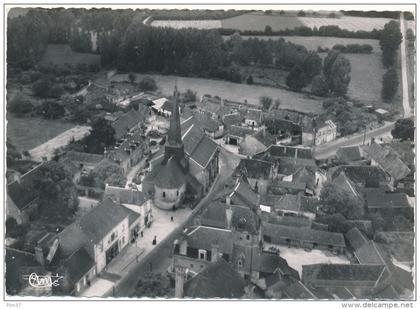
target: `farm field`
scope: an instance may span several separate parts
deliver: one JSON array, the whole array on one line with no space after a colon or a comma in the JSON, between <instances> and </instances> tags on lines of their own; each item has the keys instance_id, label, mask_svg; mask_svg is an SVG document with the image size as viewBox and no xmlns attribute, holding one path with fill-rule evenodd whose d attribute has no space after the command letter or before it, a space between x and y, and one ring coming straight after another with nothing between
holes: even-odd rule
<instances>
[{"instance_id":1,"label":"farm field","mask_svg":"<svg viewBox=\"0 0 420 309\"><path fill-rule=\"evenodd\" d=\"M81 63L90 64L100 64L100 56L96 54L86 53L82 53L76 52L71 49L69 45L63 44L49 44L46 51L41 60L39 64L50 64L57 65L61 66L67 63L69 64L76 65Z\"/></svg>"},{"instance_id":2,"label":"farm field","mask_svg":"<svg viewBox=\"0 0 420 309\"><path fill-rule=\"evenodd\" d=\"M271 16L255 14L246 14L222 20L222 27L236 29L244 31L245 30L263 31L267 25L271 27L273 31L292 29L296 27L305 26L310 28L331 25L336 25L343 29L354 31L362 30L365 31L370 31L374 29L382 29L385 24L391 20L386 18L371 18L363 17L343 16L339 18L317 17L280 16Z\"/></svg>"},{"instance_id":3,"label":"farm field","mask_svg":"<svg viewBox=\"0 0 420 309\"><path fill-rule=\"evenodd\" d=\"M167 27L176 29L187 28L206 29L210 29L221 28L222 26L221 20L154 20L150 25L154 27Z\"/></svg>"},{"instance_id":4,"label":"farm field","mask_svg":"<svg viewBox=\"0 0 420 309\"><path fill-rule=\"evenodd\" d=\"M241 37L245 40L249 38L256 38L262 40L277 40L280 38L282 38L289 42L303 46L309 50L317 51L318 47L331 49L334 45L339 44L347 45L348 44L367 44L371 45L373 49L372 53L380 53L381 51L378 40L370 39L344 38L329 37L307 36L246 36L242 35ZM223 36L224 40L229 39L229 36Z\"/></svg>"},{"instance_id":5,"label":"farm field","mask_svg":"<svg viewBox=\"0 0 420 309\"><path fill-rule=\"evenodd\" d=\"M29 150L42 144L67 130L75 126L74 124L60 120L49 120L38 118L18 118L10 114L7 114L7 137L20 151Z\"/></svg>"},{"instance_id":6,"label":"farm field","mask_svg":"<svg viewBox=\"0 0 420 309\"><path fill-rule=\"evenodd\" d=\"M304 94L277 88L243 84L239 84L225 81L197 78L179 77L167 75L149 74L137 74L138 78L142 78L146 76L152 77L156 82L160 90L164 94L172 94L176 80L179 91L183 91L190 89L197 93L198 97L208 93L213 96L218 95L219 97L243 103L246 99L250 104L260 105L259 100L261 96L270 96L274 100L280 98L282 108L292 108L299 111L306 112L312 112L316 113L322 110L322 101L309 98ZM114 76L110 81L120 82L128 79L127 75L120 74Z\"/></svg>"}]
</instances>

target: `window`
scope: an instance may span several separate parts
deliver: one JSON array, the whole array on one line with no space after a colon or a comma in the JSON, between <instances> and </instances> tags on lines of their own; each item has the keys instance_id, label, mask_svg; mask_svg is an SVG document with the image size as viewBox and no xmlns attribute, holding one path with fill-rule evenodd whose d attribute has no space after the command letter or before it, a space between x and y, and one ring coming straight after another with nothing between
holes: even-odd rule
<instances>
[{"instance_id":1,"label":"window","mask_svg":"<svg viewBox=\"0 0 420 309\"><path fill-rule=\"evenodd\" d=\"M199 253L198 258L201 260L205 260L207 255L207 254L206 250L201 250L201 249L197 252Z\"/></svg>"},{"instance_id":2,"label":"window","mask_svg":"<svg viewBox=\"0 0 420 309\"><path fill-rule=\"evenodd\" d=\"M246 235L246 239L249 240L250 240L250 235Z\"/></svg>"},{"instance_id":3,"label":"window","mask_svg":"<svg viewBox=\"0 0 420 309\"><path fill-rule=\"evenodd\" d=\"M179 191L177 191L177 196L179 196Z\"/></svg>"},{"instance_id":4,"label":"window","mask_svg":"<svg viewBox=\"0 0 420 309\"><path fill-rule=\"evenodd\" d=\"M166 193L164 192L162 192L162 197L165 198L166 197Z\"/></svg>"}]
</instances>

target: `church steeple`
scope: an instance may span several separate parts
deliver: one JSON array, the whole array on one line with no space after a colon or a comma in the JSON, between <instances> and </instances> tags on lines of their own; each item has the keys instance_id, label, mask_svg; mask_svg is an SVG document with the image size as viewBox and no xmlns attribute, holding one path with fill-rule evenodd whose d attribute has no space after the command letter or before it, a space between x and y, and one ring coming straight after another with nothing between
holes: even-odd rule
<instances>
[{"instance_id":1,"label":"church steeple","mask_svg":"<svg viewBox=\"0 0 420 309\"><path fill-rule=\"evenodd\" d=\"M178 94L177 86L175 84L174 92L173 97L174 95L174 101L172 107L172 112L170 120L170 126L168 134L168 143L171 145L178 145L182 144L181 135L180 115L179 115Z\"/></svg>"},{"instance_id":2,"label":"church steeple","mask_svg":"<svg viewBox=\"0 0 420 309\"><path fill-rule=\"evenodd\" d=\"M179 111L178 98L178 92L177 87L175 84L174 93L174 99L172 108L172 112L170 120L170 125L168 134L168 138L165 147L165 156L163 162L164 165L172 156L179 163L184 172L188 170L188 162L185 157L184 151L184 147L181 136L181 128Z\"/></svg>"}]
</instances>

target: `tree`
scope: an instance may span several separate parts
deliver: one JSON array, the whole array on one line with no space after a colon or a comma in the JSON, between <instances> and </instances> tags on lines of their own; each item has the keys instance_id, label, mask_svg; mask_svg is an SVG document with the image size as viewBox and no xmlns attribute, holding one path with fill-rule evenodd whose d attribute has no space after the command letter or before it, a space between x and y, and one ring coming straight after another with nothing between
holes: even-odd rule
<instances>
[{"instance_id":1,"label":"tree","mask_svg":"<svg viewBox=\"0 0 420 309\"><path fill-rule=\"evenodd\" d=\"M110 122L103 118L99 118L93 123L92 128L90 135L85 138L84 142L87 148L87 152L94 153L103 154L104 148L115 144L115 130L110 123Z\"/></svg>"},{"instance_id":2,"label":"tree","mask_svg":"<svg viewBox=\"0 0 420 309\"><path fill-rule=\"evenodd\" d=\"M349 60L342 55L336 50L331 50L328 54L324 60L324 64L323 68L324 74L328 82L329 89L336 95L342 96L346 94L351 78L350 74L351 70L351 66Z\"/></svg>"},{"instance_id":3,"label":"tree","mask_svg":"<svg viewBox=\"0 0 420 309\"><path fill-rule=\"evenodd\" d=\"M128 77L130 81L131 84L135 84L134 83L136 79L136 75L134 73L130 72L128 75Z\"/></svg>"},{"instance_id":4,"label":"tree","mask_svg":"<svg viewBox=\"0 0 420 309\"><path fill-rule=\"evenodd\" d=\"M265 27L264 33L267 34L272 34L272 30L271 26L267 25Z\"/></svg>"},{"instance_id":5,"label":"tree","mask_svg":"<svg viewBox=\"0 0 420 309\"><path fill-rule=\"evenodd\" d=\"M398 119L396 122L394 127L391 132L393 138L405 140L409 140L414 141L414 135L415 127L414 122L412 119L408 118L403 118L405 119Z\"/></svg>"},{"instance_id":6,"label":"tree","mask_svg":"<svg viewBox=\"0 0 420 309\"><path fill-rule=\"evenodd\" d=\"M32 87L32 88L34 95L40 97L45 98L49 97L49 93L51 85L49 79L45 78L41 78L41 79L34 83Z\"/></svg>"},{"instance_id":7,"label":"tree","mask_svg":"<svg viewBox=\"0 0 420 309\"><path fill-rule=\"evenodd\" d=\"M117 164L108 161L104 161L99 164L91 173L96 187L105 188L106 184L113 186L125 187L126 179L124 173L121 167Z\"/></svg>"},{"instance_id":8,"label":"tree","mask_svg":"<svg viewBox=\"0 0 420 309\"><path fill-rule=\"evenodd\" d=\"M161 274L155 274L149 272L144 275L137 283L134 292L132 296L135 297L148 297L152 298L159 297L169 297L170 289L170 283L167 277Z\"/></svg>"},{"instance_id":9,"label":"tree","mask_svg":"<svg viewBox=\"0 0 420 309\"><path fill-rule=\"evenodd\" d=\"M290 72L287 77L286 81L286 85L291 89L294 91L301 91L301 89L307 85L306 79L307 81L306 75L302 67L303 66L296 65Z\"/></svg>"},{"instance_id":10,"label":"tree","mask_svg":"<svg viewBox=\"0 0 420 309\"><path fill-rule=\"evenodd\" d=\"M300 10L297 14L297 16L302 17L306 16L306 13L302 10Z\"/></svg>"},{"instance_id":11,"label":"tree","mask_svg":"<svg viewBox=\"0 0 420 309\"><path fill-rule=\"evenodd\" d=\"M314 95L321 96L327 96L329 92L328 82L324 75L322 74L318 74L320 75L315 76L313 80L312 81L312 86L311 91Z\"/></svg>"},{"instance_id":12,"label":"tree","mask_svg":"<svg viewBox=\"0 0 420 309\"><path fill-rule=\"evenodd\" d=\"M77 190L72 180L71 176L64 168L61 164L55 161L48 161L39 168L39 177L34 178L34 188L38 191L39 201L38 203L40 212L43 216L52 220L58 219L65 221L77 210L78 206Z\"/></svg>"},{"instance_id":13,"label":"tree","mask_svg":"<svg viewBox=\"0 0 420 309\"><path fill-rule=\"evenodd\" d=\"M383 63L386 67L392 66L395 60L395 56L396 52L399 47L402 40L402 35L400 31L399 23L392 20L385 25L380 35L379 41L381 49L383 53L382 57Z\"/></svg>"},{"instance_id":14,"label":"tree","mask_svg":"<svg viewBox=\"0 0 420 309\"><path fill-rule=\"evenodd\" d=\"M63 106L55 101L47 100L48 101L44 101L40 107L40 111L43 117L47 119L56 119L61 118L65 115L65 110Z\"/></svg>"},{"instance_id":15,"label":"tree","mask_svg":"<svg viewBox=\"0 0 420 309\"><path fill-rule=\"evenodd\" d=\"M23 115L31 112L33 108L33 107L29 100L24 98L22 94L19 93L11 100L9 104L7 104L8 110L12 113L19 115Z\"/></svg>"},{"instance_id":16,"label":"tree","mask_svg":"<svg viewBox=\"0 0 420 309\"><path fill-rule=\"evenodd\" d=\"M328 230L331 232L342 233L344 234L348 232L351 228L351 226L346 219L341 213L337 213L337 214L328 215L317 218L317 221L323 224L327 224L328 226Z\"/></svg>"},{"instance_id":17,"label":"tree","mask_svg":"<svg viewBox=\"0 0 420 309\"><path fill-rule=\"evenodd\" d=\"M261 96L260 98L260 102L263 107L264 110L268 110L269 109L271 105L273 100L272 99L271 97L265 96Z\"/></svg>"},{"instance_id":18,"label":"tree","mask_svg":"<svg viewBox=\"0 0 420 309\"><path fill-rule=\"evenodd\" d=\"M195 102L197 100L196 93L197 92L193 92L191 89L187 89L186 92L182 93L182 102L184 103Z\"/></svg>"},{"instance_id":19,"label":"tree","mask_svg":"<svg viewBox=\"0 0 420 309\"><path fill-rule=\"evenodd\" d=\"M320 200L321 209L324 213L332 215L335 214L342 214L346 218L351 219L355 219L363 217L363 203L357 200L341 187L333 183L327 183L321 191Z\"/></svg>"},{"instance_id":20,"label":"tree","mask_svg":"<svg viewBox=\"0 0 420 309\"><path fill-rule=\"evenodd\" d=\"M7 150L6 159L7 166L9 166L13 164L16 160L20 160L22 157L21 153L17 150L16 146L12 144L8 137L6 143Z\"/></svg>"},{"instance_id":21,"label":"tree","mask_svg":"<svg viewBox=\"0 0 420 309\"><path fill-rule=\"evenodd\" d=\"M388 69L384 75L383 77L382 84L382 97L385 101L389 101L393 99L397 91L399 83L399 80L398 75L394 67Z\"/></svg>"},{"instance_id":22,"label":"tree","mask_svg":"<svg viewBox=\"0 0 420 309\"><path fill-rule=\"evenodd\" d=\"M150 77L145 77L138 83L138 87L143 91L154 91L158 88L157 87L155 80Z\"/></svg>"},{"instance_id":23,"label":"tree","mask_svg":"<svg viewBox=\"0 0 420 309\"><path fill-rule=\"evenodd\" d=\"M311 50L306 56L302 65L302 69L303 69L305 76L305 84L309 84L316 75L320 74L320 73L322 69L322 60L320 56L315 52Z\"/></svg>"}]
</instances>

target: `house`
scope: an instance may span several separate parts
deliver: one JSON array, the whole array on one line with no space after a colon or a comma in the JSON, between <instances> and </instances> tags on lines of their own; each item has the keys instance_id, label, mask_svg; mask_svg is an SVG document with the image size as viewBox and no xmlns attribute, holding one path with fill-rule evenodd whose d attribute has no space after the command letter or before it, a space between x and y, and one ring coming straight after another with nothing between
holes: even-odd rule
<instances>
[{"instance_id":1,"label":"house","mask_svg":"<svg viewBox=\"0 0 420 309\"><path fill-rule=\"evenodd\" d=\"M219 259L218 261L209 265L208 267L193 278L185 282L183 295L175 295L175 297L180 298L184 297L189 298L198 298L207 299L212 298L237 299L242 297L245 292L246 281L235 271L231 265L222 259ZM175 287L176 294L179 294L179 288ZM183 283L183 278L175 281Z\"/></svg>"},{"instance_id":2,"label":"house","mask_svg":"<svg viewBox=\"0 0 420 309\"><path fill-rule=\"evenodd\" d=\"M225 143L231 145L239 146L244 140L247 135L252 135L255 133L254 130L247 127L239 126L235 125L231 125L231 126L227 128L226 134L224 138Z\"/></svg>"},{"instance_id":3,"label":"house","mask_svg":"<svg viewBox=\"0 0 420 309\"><path fill-rule=\"evenodd\" d=\"M307 198L304 197L302 193L295 195L286 193L285 195L280 196L276 199L271 207L273 212L281 216L304 217L311 219L315 219L315 212L311 209L305 208L306 204Z\"/></svg>"},{"instance_id":4,"label":"house","mask_svg":"<svg viewBox=\"0 0 420 309\"><path fill-rule=\"evenodd\" d=\"M259 199L260 197L253 189L245 176L241 176L243 177L238 178L235 183L233 188L226 190L229 192L225 195L226 205L239 205L246 206L256 212L259 208Z\"/></svg>"},{"instance_id":5,"label":"house","mask_svg":"<svg viewBox=\"0 0 420 309\"><path fill-rule=\"evenodd\" d=\"M362 247L368 244L369 244L369 239L356 227L355 227L351 229L345 234L345 237L349 244L351 249L355 251L359 250Z\"/></svg>"},{"instance_id":6,"label":"house","mask_svg":"<svg viewBox=\"0 0 420 309\"><path fill-rule=\"evenodd\" d=\"M83 289L87 287L89 282L98 274L114 259L129 242L129 214L125 211L123 206L119 206L113 202L109 197L100 203L86 214L75 222L68 226L56 236L58 243L58 249L56 254L61 261L68 265L74 265L75 261L71 260L75 253L78 258L87 256L81 251L77 253L80 249L84 249L93 261L95 266L93 269L89 268L85 274L79 274L83 277L77 278L73 277L71 282L75 283L74 290L74 294L80 294ZM87 276L87 280L83 279Z\"/></svg>"},{"instance_id":7,"label":"house","mask_svg":"<svg viewBox=\"0 0 420 309\"><path fill-rule=\"evenodd\" d=\"M255 129L259 128L262 124L262 119L263 114L261 110L256 109L248 108L245 113L244 118L245 124L253 129Z\"/></svg>"},{"instance_id":8,"label":"house","mask_svg":"<svg viewBox=\"0 0 420 309\"><path fill-rule=\"evenodd\" d=\"M362 147L363 152L365 157L371 161L371 165L378 166L391 176L391 181L395 184L402 180L410 174L410 169L401 159L398 153L389 146L383 146L373 141L370 145L366 145Z\"/></svg>"},{"instance_id":9,"label":"house","mask_svg":"<svg viewBox=\"0 0 420 309\"><path fill-rule=\"evenodd\" d=\"M295 227L278 225L265 222L262 222L261 227L261 233L263 241L268 246L273 245L284 245L310 249L317 249L335 251L341 253L343 253L346 247L343 235L340 233L336 233L317 230L304 228L299 228Z\"/></svg>"},{"instance_id":10,"label":"house","mask_svg":"<svg viewBox=\"0 0 420 309\"><path fill-rule=\"evenodd\" d=\"M391 179L389 175L377 166L357 165L342 165L337 167L329 169L327 177L334 182L336 177L338 177L343 172L347 178L354 183L360 188L386 187L390 183Z\"/></svg>"},{"instance_id":11,"label":"house","mask_svg":"<svg viewBox=\"0 0 420 309\"><path fill-rule=\"evenodd\" d=\"M346 164L350 164L356 162L358 162L364 160L363 156L362 151L359 146L344 146L346 147L341 147L337 150L336 154L337 160Z\"/></svg>"},{"instance_id":12,"label":"house","mask_svg":"<svg viewBox=\"0 0 420 309\"><path fill-rule=\"evenodd\" d=\"M387 192L382 188L368 188L363 190L366 202L367 208L370 213L378 212L383 213L387 216L391 214L404 214L411 218L412 218L414 210L409 201L408 197L405 193L393 192Z\"/></svg>"},{"instance_id":13,"label":"house","mask_svg":"<svg viewBox=\"0 0 420 309\"><path fill-rule=\"evenodd\" d=\"M37 202L39 197L36 189L35 188L35 180L40 177L41 169L44 163L41 163L23 175L16 175L15 180L7 185L7 192L6 213L6 218L14 218L18 224L28 223L32 214L37 211L38 206Z\"/></svg>"},{"instance_id":14,"label":"house","mask_svg":"<svg viewBox=\"0 0 420 309\"><path fill-rule=\"evenodd\" d=\"M142 124L144 123L145 119L148 114L148 108L143 105L139 105L139 110L131 109L125 113L118 116L111 124L115 131L114 138L118 140L126 136L128 132L131 132L137 129L140 129Z\"/></svg>"},{"instance_id":15,"label":"house","mask_svg":"<svg viewBox=\"0 0 420 309\"><path fill-rule=\"evenodd\" d=\"M292 182L296 184L305 184L305 194L312 196L316 194L316 188L318 187L321 176L318 170L314 167L303 166L298 168L294 173L288 176L283 176L281 180L287 182ZM284 174L285 169L281 170Z\"/></svg>"},{"instance_id":16,"label":"house","mask_svg":"<svg viewBox=\"0 0 420 309\"><path fill-rule=\"evenodd\" d=\"M267 161L256 159L241 159L233 174L233 178L239 178L243 175L245 175L248 181L249 185L253 188L255 192L265 195L267 192L268 186L273 178L276 176L276 172L275 165L272 163Z\"/></svg>"},{"instance_id":17,"label":"house","mask_svg":"<svg viewBox=\"0 0 420 309\"><path fill-rule=\"evenodd\" d=\"M411 274L385 261L380 263L358 264L323 264L303 265L302 276L303 283L311 287L320 287L330 289L344 288L352 295L352 298L361 299L411 299L413 295L414 283Z\"/></svg>"},{"instance_id":18,"label":"house","mask_svg":"<svg viewBox=\"0 0 420 309\"><path fill-rule=\"evenodd\" d=\"M156 112L160 114L163 114L168 117L170 115L165 115L162 107L167 101L168 103L168 99L164 97L161 98L157 99L156 99L152 101L153 105L152 104L152 109Z\"/></svg>"},{"instance_id":19,"label":"house","mask_svg":"<svg viewBox=\"0 0 420 309\"><path fill-rule=\"evenodd\" d=\"M194 124L194 125L198 127L203 131L210 137L213 138L217 138L221 137L224 133L224 128L223 124L219 121L211 117L207 114L203 113L194 113L194 114L182 122L181 121L181 126L184 127L190 126Z\"/></svg>"},{"instance_id":20,"label":"house","mask_svg":"<svg viewBox=\"0 0 420 309\"><path fill-rule=\"evenodd\" d=\"M271 145L275 143L276 140L274 136L269 133L265 128L261 128L259 131L254 134L250 135L246 135L242 142L240 144L239 153L244 155L251 156L264 151Z\"/></svg>"},{"instance_id":21,"label":"house","mask_svg":"<svg viewBox=\"0 0 420 309\"><path fill-rule=\"evenodd\" d=\"M264 120L264 124L267 130L276 137L276 144L284 144L291 143L302 144L302 125L286 119L276 118L276 113L272 114L271 112L265 115Z\"/></svg>"},{"instance_id":22,"label":"house","mask_svg":"<svg viewBox=\"0 0 420 309\"><path fill-rule=\"evenodd\" d=\"M208 191L216 178L219 171L218 150L217 144L213 141L199 128L193 124L188 127L181 127L178 104L178 100L176 98L173 106L173 111L170 121L170 128L168 132L168 136L163 153L156 158L151 165L151 172L147 174L143 182L143 188L144 192L150 192L154 194L154 202L157 207L164 209L174 209L180 206L186 196L192 197L190 199L196 201L198 197ZM178 98L177 89L173 97Z\"/></svg>"},{"instance_id":23,"label":"house","mask_svg":"<svg viewBox=\"0 0 420 309\"><path fill-rule=\"evenodd\" d=\"M337 128L335 124L330 120L326 120L322 125L317 126L317 127L315 131L315 136L314 145L316 146L335 140L337 135Z\"/></svg>"},{"instance_id":24,"label":"house","mask_svg":"<svg viewBox=\"0 0 420 309\"><path fill-rule=\"evenodd\" d=\"M113 186L106 185L104 196L105 198L108 197L112 199L117 205L121 204L129 214L130 240L136 239L139 234L142 231L147 227L149 227L153 220L151 201L151 196L146 194L141 191L131 189L127 189Z\"/></svg>"},{"instance_id":25,"label":"house","mask_svg":"<svg viewBox=\"0 0 420 309\"><path fill-rule=\"evenodd\" d=\"M128 133L117 141L113 148L105 149L104 153L107 158L111 161L117 163L122 169L124 173L128 172L130 168L134 166L140 162L144 155L149 153L149 143L143 133L141 129L137 129L134 131Z\"/></svg>"},{"instance_id":26,"label":"house","mask_svg":"<svg viewBox=\"0 0 420 309\"><path fill-rule=\"evenodd\" d=\"M241 126L243 122L243 116L238 112L234 112L227 114L223 115L221 119L224 125L226 131L231 125Z\"/></svg>"}]
</instances>

